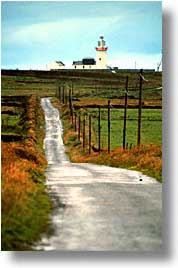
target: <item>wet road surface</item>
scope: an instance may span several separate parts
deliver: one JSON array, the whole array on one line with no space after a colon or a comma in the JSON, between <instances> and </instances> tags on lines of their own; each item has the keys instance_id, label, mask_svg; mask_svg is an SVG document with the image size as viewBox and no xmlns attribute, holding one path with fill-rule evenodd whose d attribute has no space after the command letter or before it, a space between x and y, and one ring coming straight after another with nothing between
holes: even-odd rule
<instances>
[{"instance_id":1,"label":"wet road surface","mask_svg":"<svg viewBox=\"0 0 178 268\"><path fill-rule=\"evenodd\" d=\"M48 162L48 167L46 171L46 182L49 194L54 204L54 209L51 218L51 227L53 231L52 235L44 234L39 242L34 247L35 250L85 251L154 251L161 248L161 184L139 172L122 169L96 165L86 163L76 164L70 162L65 154L65 150L62 139L62 127L58 111L52 106L49 97L42 99L42 106L44 110L46 122L46 136L44 142L45 151Z\"/></svg>"}]
</instances>

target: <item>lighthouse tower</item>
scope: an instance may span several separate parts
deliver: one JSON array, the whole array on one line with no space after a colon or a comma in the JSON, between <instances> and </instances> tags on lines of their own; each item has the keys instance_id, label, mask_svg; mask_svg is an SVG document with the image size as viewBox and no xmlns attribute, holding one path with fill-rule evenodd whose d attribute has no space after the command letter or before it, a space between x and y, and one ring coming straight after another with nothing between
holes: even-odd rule
<instances>
[{"instance_id":1,"label":"lighthouse tower","mask_svg":"<svg viewBox=\"0 0 178 268\"><path fill-rule=\"evenodd\" d=\"M98 46L96 48L96 65L97 69L107 69L107 63L106 54L108 47L105 46L105 41L103 36L100 36L100 38L98 42Z\"/></svg>"}]
</instances>

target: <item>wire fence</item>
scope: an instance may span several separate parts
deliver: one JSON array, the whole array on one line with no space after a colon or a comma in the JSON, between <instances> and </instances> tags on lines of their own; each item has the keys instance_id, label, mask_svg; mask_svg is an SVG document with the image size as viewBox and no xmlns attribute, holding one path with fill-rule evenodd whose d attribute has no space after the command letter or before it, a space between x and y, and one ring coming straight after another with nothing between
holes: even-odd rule
<instances>
[{"instance_id":1,"label":"wire fence","mask_svg":"<svg viewBox=\"0 0 178 268\"><path fill-rule=\"evenodd\" d=\"M161 106L151 106L144 107L143 96L143 82L147 83L148 79L144 78L143 69L138 74L137 88L134 89L137 96L137 105L130 107L127 102L130 98L129 77L126 75L125 82L125 88L123 91L122 100L124 100L123 104L119 107L111 102L113 101L108 98L107 105L95 105L95 107L91 107L87 106L79 107L75 104L75 97L73 85L64 84L59 87L57 95L62 104L68 105L70 112L70 119L75 132L77 133L78 141L82 142L83 149L87 150L90 155L92 150L99 153L103 149L110 153L111 149L121 147L124 149L131 149L133 145L139 145L142 143L161 143L161 127L162 121L161 110ZM160 90L161 88L153 88L153 90ZM150 134L152 137L150 140Z\"/></svg>"}]
</instances>

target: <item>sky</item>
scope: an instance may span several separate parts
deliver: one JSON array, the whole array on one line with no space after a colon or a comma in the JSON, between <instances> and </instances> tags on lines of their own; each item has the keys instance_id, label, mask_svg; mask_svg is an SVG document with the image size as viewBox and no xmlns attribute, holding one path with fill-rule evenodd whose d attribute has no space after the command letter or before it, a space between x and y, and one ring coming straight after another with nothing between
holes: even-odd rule
<instances>
[{"instance_id":1,"label":"sky","mask_svg":"<svg viewBox=\"0 0 178 268\"><path fill-rule=\"evenodd\" d=\"M63 62L67 67L71 67L73 60L80 60L85 57L96 57L96 53L95 49L99 36L103 35L108 46L107 57L107 62L109 66L123 68L156 68L161 59L162 51L162 1L2 1L1 6L1 68L11 69L45 69L47 64L53 61L59 60Z\"/></svg>"}]
</instances>

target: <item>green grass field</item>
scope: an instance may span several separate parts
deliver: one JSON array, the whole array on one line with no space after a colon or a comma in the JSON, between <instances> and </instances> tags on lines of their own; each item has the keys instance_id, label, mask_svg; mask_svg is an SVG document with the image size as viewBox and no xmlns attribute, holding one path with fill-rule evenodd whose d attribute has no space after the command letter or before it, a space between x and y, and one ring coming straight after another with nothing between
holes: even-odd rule
<instances>
[{"instance_id":1,"label":"green grass field","mask_svg":"<svg viewBox=\"0 0 178 268\"><path fill-rule=\"evenodd\" d=\"M161 145L162 141L162 111L157 109L142 109L142 125L141 140L141 144L156 144ZM111 150L122 146L123 138L123 123L124 109L111 109ZM127 109L127 127L126 142L129 146L137 144L137 113L138 113L137 109ZM101 109L101 148L107 148L108 144L108 128L107 113L107 109ZM97 109L87 109L93 116L92 124L95 134L95 138L96 144L98 141L98 124L97 113L98 113Z\"/></svg>"},{"instance_id":2,"label":"green grass field","mask_svg":"<svg viewBox=\"0 0 178 268\"><path fill-rule=\"evenodd\" d=\"M28 71L24 72L16 71L2 75L2 96L9 96L13 95L20 96L35 94L41 97L46 96L54 96L58 92L61 85L65 87L66 94L71 88L73 92L73 103L75 106L75 102L82 103L83 101L90 104L92 100L99 102L106 101L109 99L114 103L114 101L124 101L125 84L126 76L129 75L129 101L134 101L137 105L138 99L139 73L126 73L122 72L114 74L110 72L88 72L65 70L57 72L32 72ZM162 123L161 116L161 110L151 109L142 109L142 131L141 144L161 144L162 137L161 136ZM144 75L148 82L143 81L142 100L154 105L161 105L162 95L161 84L162 86L162 73L156 72L146 72ZM123 134L123 109L113 109L111 111L111 149L122 146ZM137 141L137 109L128 109L127 119L127 132L126 143L136 145ZM101 121L101 146L107 148L107 109L102 108ZM95 139L97 144L97 123L97 109L92 108L90 111L93 115L93 128L95 131Z\"/></svg>"},{"instance_id":3,"label":"green grass field","mask_svg":"<svg viewBox=\"0 0 178 268\"><path fill-rule=\"evenodd\" d=\"M36 94L40 96L54 96L58 85L56 81L56 79L48 79L35 77L21 76L9 76L3 75L1 79L1 95L4 96L28 96L32 94Z\"/></svg>"},{"instance_id":4,"label":"green grass field","mask_svg":"<svg viewBox=\"0 0 178 268\"><path fill-rule=\"evenodd\" d=\"M70 87L72 88L73 96L74 98L87 99L116 99L124 97L126 76L129 75L129 94L130 98L135 99L138 97L139 80L139 73L134 73L119 72L115 74L109 72L93 71L91 72L71 70L61 70L56 72L41 72L36 71L32 72L28 71L24 72L17 71L2 73L2 87L1 89L2 95L24 95L37 94L41 96L54 96L61 85L65 87L66 93L67 95ZM162 90L160 88L162 84L162 73L158 72L146 72L144 75L148 82L143 82L143 100L162 100Z\"/></svg>"}]
</instances>

